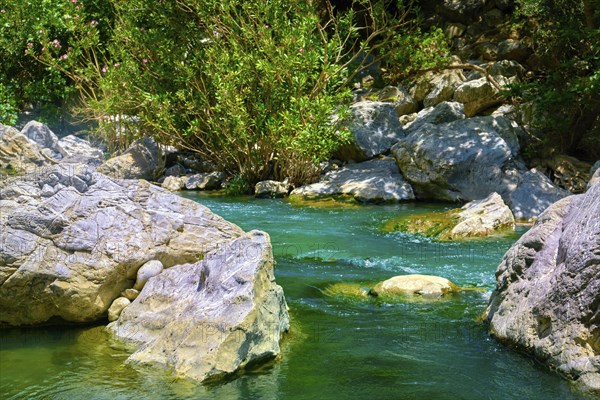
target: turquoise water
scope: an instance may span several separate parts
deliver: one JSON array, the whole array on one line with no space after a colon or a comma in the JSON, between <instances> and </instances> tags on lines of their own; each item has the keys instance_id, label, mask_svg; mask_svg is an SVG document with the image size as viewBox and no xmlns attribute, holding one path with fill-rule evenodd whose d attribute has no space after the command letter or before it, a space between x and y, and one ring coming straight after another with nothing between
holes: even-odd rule
<instances>
[{"instance_id":1,"label":"turquoise water","mask_svg":"<svg viewBox=\"0 0 600 400\"><path fill-rule=\"evenodd\" d=\"M400 399L581 399L565 381L527 357L506 349L488 337L484 326L476 320L485 308L489 294L495 283L494 271L503 253L523 232L481 240L458 243L436 243L409 235L380 233L379 227L384 220L401 214L448 209L443 205L410 204L342 209L295 208L280 200L233 199L186 192L185 197L199 201L246 230L261 229L270 233L274 248L277 281L284 289L292 318L292 331L283 344L283 356L280 361L226 381L206 386L176 379L158 371L132 368L123 364L128 354L108 340L101 327L69 329L23 330L2 331L0 357L0 392L3 399L246 399L344 399L357 398ZM350 300L326 295L323 291L331 284L344 282L368 284L406 273L434 274L448 278L459 285L483 288L487 293L471 291L458 294L445 301L389 304Z\"/></svg>"}]
</instances>

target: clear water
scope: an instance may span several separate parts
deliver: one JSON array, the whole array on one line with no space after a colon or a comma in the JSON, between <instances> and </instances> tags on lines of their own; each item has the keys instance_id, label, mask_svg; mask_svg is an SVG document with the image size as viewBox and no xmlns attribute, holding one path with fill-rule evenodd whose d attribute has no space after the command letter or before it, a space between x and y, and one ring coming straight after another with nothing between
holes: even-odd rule
<instances>
[{"instance_id":1,"label":"clear water","mask_svg":"<svg viewBox=\"0 0 600 400\"><path fill-rule=\"evenodd\" d=\"M148 369L136 369L123 364L127 354L107 338L101 327L62 329L0 331L0 398L5 399L339 399L363 398L398 399L581 399L567 383L529 358L504 348L489 338L483 325L477 321L486 305L490 290L494 287L494 271L502 255L523 231L511 235L461 243L435 243L409 235L380 233L379 227L385 219L402 214L446 209L443 205L408 204L391 206L367 206L355 209L295 208L280 200L233 199L186 192L185 197L199 201L246 230L259 229L269 232L274 246L277 281L284 289L292 318L292 332L284 343L283 357L280 361L224 382L210 385L199 385ZM484 288L488 293L465 292L445 301L430 303L419 302L390 304L354 301L328 296L322 292L330 284L340 282L370 283L408 272L445 276L460 285Z\"/></svg>"}]
</instances>

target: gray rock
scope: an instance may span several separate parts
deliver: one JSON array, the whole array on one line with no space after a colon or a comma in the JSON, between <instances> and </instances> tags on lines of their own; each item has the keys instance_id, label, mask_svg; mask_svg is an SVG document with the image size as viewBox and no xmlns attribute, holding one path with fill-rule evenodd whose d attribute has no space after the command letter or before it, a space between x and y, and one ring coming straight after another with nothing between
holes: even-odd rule
<instances>
[{"instance_id":1,"label":"gray rock","mask_svg":"<svg viewBox=\"0 0 600 400\"><path fill-rule=\"evenodd\" d=\"M379 101L386 102L390 102L394 105L397 115L400 116L416 112L418 108L418 103L403 86L388 86L381 90L378 95Z\"/></svg>"},{"instance_id":2,"label":"gray rock","mask_svg":"<svg viewBox=\"0 0 600 400\"><path fill-rule=\"evenodd\" d=\"M481 77L481 78L463 83L457 87L454 93L454 100L464 104L464 112L467 117L471 117L489 108L502 102L502 98L498 94L499 91L492 85L486 77ZM501 86L505 85L507 82L505 78L499 76L494 80Z\"/></svg>"},{"instance_id":3,"label":"gray rock","mask_svg":"<svg viewBox=\"0 0 600 400\"><path fill-rule=\"evenodd\" d=\"M463 104L456 102L443 102L433 107L429 107L422 110L418 113L413 121L405 125L405 131L408 133L414 132L427 123L436 125L450 122L466 118L465 117Z\"/></svg>"},{"instance_id":4,"label":"gray rock","mask_svg":"<svg viewBox=\"0 0 600 400\"><path fill-rule=\"evenodd\" d=\"M392 148L392 152L406 180L412 184L418 198L451 201L468 201L484 198L493 192L502 193L506 190L503 184L504 171L518 154L519 149L516 131L518 127L505 117L477 117L438 125L424 124Z\"/></svg>"},{"instance_id":5,"label":"gray rock","mask_svg":"<svg viewBox=\"0 0 600 400\"><path fill-rule=\"evenodd\" d=\"M220 189L225 178L225 174L221 172L213 172L209 173L203 173L191 175L187 177L185 184L185 188L189 190L216 190Z\"/></svg>"},{"instance_id":6,"label":"gray rock","mask_svg":"<svg viewBox=\"0 0 600 400\"><path fill-rule=\"evenodd\" d=\"M532 52L530 48L518 40L510 39L506 39L498 44L498 54L497 56L499 60L513 60L519 62L525 62Z\"/></svg>"},{"instance_id":7,"label":"gray rock","mask_svg":"<svg viewBox=\"0 0 600 400\"><path fill-rule=\"evenodd\" d=\"M186 182L188 178L187 177L167 176L162 183L161 186L166 189L172 191L179 191L184 189L185 187Z\"/></svg>"},{"instance_id":8,"label":"gray rock","mask_svg":"<svg viewBox=\"0 0 600 400\"><path fill-rule=\"evenodd\" d=\"M350 196L359 202L368 203L395 202L415 199L411 186L404 180L392 158L386 158L379 160L371 160L366 162L348 165L338 170L331 171L324 175L320 182L300 187L292 191L290 198L315 199L340 195Z\"/></svg>"},{"instance_id":9,"label":"gray rock","mask_svg":"<svg viewBox=\"0 0 600 400\"><path fill-rule=\"evenodd\" d=\"M585 194L569 197L556 202L540 215L535 225L507 251L496 272L497 284L486 311L491 333L500 341L531 354L571 380L582 389L591 391L596 396L600 394L600 364L598 316L598 305L600 301L600 217L600 185L595 185Z\"/></svg>"},{"instance_id":10,"label":"gray rock","mask_svg":"<svg viewBox=\"0 0 600 400\"><path fill-rule=\"evenodd\" d=\"M364 161L389 151L392 145L404 136L404 132L400 123L398 115L393 104L382 102L365 101L356 103L351 106L348 127L353 137L353 143L341 147L335 154L335 158L345 161Z\"/></svg>"},{"instance_id":11,"label":"gray rock","mask_svg":"<svg viewBox=\"0 0 600 400\"><path fill-rule=\"evenodd\" d=\"M115 298L124 290L132 287L138 268L150 260L159 260L167 267L182 263L193 262L212 249L230 241L243 233L241 229L217 216L198 203L182 198L143 180L112 180L84 165L60 164L14 180L0 190L0 316L0 324L17 325L32 325L46 322L54 317L71 322L91 322L102 318ZM42 190L47 184L56 192L50 197L42 197Z\"/></svg>"},{"instance_id":12,"label":"gray rock","mask_svg":"<svg viewBox=\"0 0 600 400\"><path fill-rule=\"evenodd\" d=\"M596 168L594 173L590 179L590 180L587 185L587 188L588 190L593 186L600 182L600 168Z\"/></svg>"},{"instance_id":13,"label":"gray rock","mask_svg":"<svg viewBox=\"0 0 600 400\"><path fill-rule=\"evenodd\" d=\"M440 3L437 9L440 15L449 21L467 24L473 21L475 17L481 13L485 5L485 0L444 0L438 3Z\"/></svg>"},{"instance_id":14,"label":"gray rock","mask_svg":"<svg viewBox=\"0 0 600 400\"><path fill-rule=\"evenodd\" d=\"M520 78L524 75L526 71L524 67L516 61L512 60L502 60L494 63L490 66L488 71L491 76L503 76L508 78L511 77L516 77Z\"/></svg>"},{"instance_id":15,"label":"gray rock","mask_svg":"<svg viewBox=\"0 0 600 400\"><path fill-rule=\"evenodd\" d=\"M247 365L274 358L280 353L279 341L282 333L289 329L289 319L283 291L275 282L273 271L274 262L269 237L265 232L253 231L206 255L203 261L172 267L149 281L144 289L133 303L123 310L118 320L108 325L108 330L117 338L130 343L137 348L128 359L129 363L157 366L171 371L176 375L201 381L230 374Z\"/></svg>"},{"instance_id":16,"label":"gray rock","mask_svg":"<svg viewBox=\"0 0 600 400\"><path fill-rule=\"evenodd\" d=\"M431 82L432 88L423 100L423 106L428 107L435 106L442 102L452 100L455 90L465 79L460 71L451 71L436 75L435 75Z\"/></svg>"},{"instance_id":17,"label":"gray rock","mask_svg":"<svg viewBox=\"0 0 600 400\"><path fill-rule=\"evenodd\" d=\"M515 226L515 219L509 207L505 204L500 195L496 193L493 193L484 199L470 202L466 204L458 214L458 219L457 223L451 230L450 235L452 239L471 237L480 237L489 235L502 230L514 230Z\"/></svg>"},{"instance_id":18,"label":"gray rock","mask_svg":"<svg viewBox=\"0 0 600 400\"><path fill-rule=\"evenodd\" d=\"M134 141L124 153L105 162L98 168L98 172L102 173L110 177L120 179L141 179L152 180L158 177L164 166L164 161L159 147L153 139L148 138L145 138Z\"/></svg>"},{"instance_id":19,"label":"gray rock","mask_svg":"<svg viewBox=\"0 0 600 400\"><path fill-rule=\"evenodd\" d=\"M103 151L99 149L92 146L90 142L86 140L73 135L69 135L60 139L58 143L62 149L64 149L66 156L72 156L79 155L104 161L104 156Z\"/></svg>"},{"instance_id":20,"label":"gray rock","mask_svg":"<svg viewBox=\"0 0 600 400\"><path fill-rule=\"evenodd\" d=\"M130 299L124 297L120 297L115 299L111 305L108 310L108 319L110 323L117 320L122 312L127 306L131 304Z\"/></svg>"},{"instance_id":21,"label":"gray rock","mask_svg":"<svg viewBox=\"0 0 600 400\"><path fill-rule=\"evenodd\" d=\"M278 198L285 197L288 193L288 189L289 185L285 182L274 181L272 180L258 182L255 186L255 197L260 198Z\"/></svg>"},{"instance_id":22,"label":"gray rock","mask_svg":"<svg viewBox=\"0 0 600 400\"><path fill-rule=\"evenodd\" d=\"M14 128L0 124L0 167L13 169L18 172L23 172L27 171L31 172L40 167L54 164L56 161L49 157L41 153L39 146Z\"/></svg>"},{"instance_id":23,"label":"gray rock","mask_svg":"<svg viewBox=\"0 0 600 400\"><path fill-rule=\"evenodd\" d=\"M182 165L177 163L166 169L164 174L166 177L173 176L178 177L182 176L186 174L186 170L185 169Z\"/></svg>"},{"instance_id":24,"label":"gray rock","mask_svg":"<svg viewBox=\"0 0 600 400\"><path fill-rule=\"evenodd\" d=\"M503 193L507 203L513 212L515 218L523 219L536 217L548 207L555 202L571 194L571 193L556 186L550 179L540 172L534 169L517 175L516 188L511 188Z\"/></svg>"},{"instance_id":25,"label":"gray rock","mask_svg":"<svg viewBox=\"0 0 600 400\"><path fill-rule=\"evenodd\" d=\"M21 133L39 146L40 151L44 152L47 156L55 160L61 160L68 153L60 146L58 138L46 125L36 121L29 121L21 131Z\"/></svg>"},{"instance_id":26,"label":"gray rock","mask_svg":"<svg viewBox=\"0 0 600 400\"><path fill-rule=\"evenodd\" d=\"M590 175L594 175L595 172L599 169L600 169L600 160L597 160L592 166L589 171L590 173Z\"/></svg>"}]
</instances>

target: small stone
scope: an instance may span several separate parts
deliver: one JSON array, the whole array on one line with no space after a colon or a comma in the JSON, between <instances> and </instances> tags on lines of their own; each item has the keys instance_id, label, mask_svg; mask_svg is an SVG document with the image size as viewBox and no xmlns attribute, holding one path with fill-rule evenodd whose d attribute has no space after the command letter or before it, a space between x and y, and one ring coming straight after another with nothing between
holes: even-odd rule
<instances>
[{"instance_id":1,"label":"small stone","mask_svg":"<svg viewBox=\"0 0 600 400\"><path fill-rule=\"evenodd\" d=\"M375 296L388 295L392 296L403 295L420 295L424 297L434 298L438 298L448 293L455 292L459 290L457 285L445 278L436 276L415 274L394 277L379 283L369 293Z\"/></svg>"},{"instance_id":2,"label":"small stone","mask_svg":"<svg viewBox=\"0 0 600 400\"><path fill-rule=\"evenodd\" d=\"M135 300L138 296L140 292L138 290L131 288L124 290L121 294L121 295L131 301Z\"/></svg>"},{"instance_id":3,"label":"small stone","mask_svg":"<svg viewBox=\"0 0 600 400\"><path fill-rule=\"evenodd\" d=\"M112 304L108 310L108 318L109 322L116 321L119 317L121 313L131 302L130 300L124 297L120 297L114 300Z\"/></svg>"},{"instance_id":4,"label":"small stone","mask_svg":"<svg viewBox=\"0 0 600 400\"><path fill-rule=\"evenodd\" d=\"M164 268L162 262L156 260L152 260L147 262L138 270L136 282L134 286L135 290L141 291L144 286L149 279L160 274Z\"/></svg>"}]
</instances>

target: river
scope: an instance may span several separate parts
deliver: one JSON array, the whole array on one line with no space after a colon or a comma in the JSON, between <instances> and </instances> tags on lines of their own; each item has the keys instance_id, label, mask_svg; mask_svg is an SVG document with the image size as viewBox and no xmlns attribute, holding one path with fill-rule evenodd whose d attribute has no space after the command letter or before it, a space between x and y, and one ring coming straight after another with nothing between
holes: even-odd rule
<instances>
[{"instance_id":1,"label":"river","mask_svg":"<svg viewBox=\"0 0 600 400\"><path fill-rule=\"evenodd\" d=\"M270 234L274 249L277 282L284 288L292 319L291 333L284 339L282 360L226 381L208 385L199 385L156 371L123 365L128 353L107 337L101 326L78 328L14 329L0 332L0 398L5 399L339 399L367 398L388 399L582 399L569 384L528 357L503 347L490 338L479 319L495 283L494 271L504 252L524 231L523 227L513 234L457 243L438 243L410 235L382 233L380 227L387 219L405 213L426 212L449 209L446 205L417 203L349 208L297 208L282 200L262 200L213 196L187 191L183 196L205 204L218 214L248 230L261 229ZM356 300L330 295L327 290L334 283L357 283L365 287L393 276L408 273L432 274L446 277L461 286L476 287L485 290L463 292L446 300L390 303Z\"/></svg>"}]
</instances>

